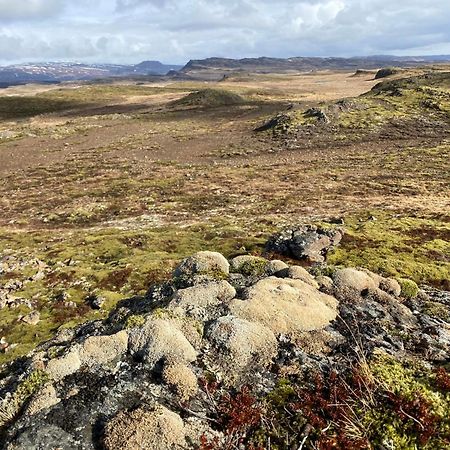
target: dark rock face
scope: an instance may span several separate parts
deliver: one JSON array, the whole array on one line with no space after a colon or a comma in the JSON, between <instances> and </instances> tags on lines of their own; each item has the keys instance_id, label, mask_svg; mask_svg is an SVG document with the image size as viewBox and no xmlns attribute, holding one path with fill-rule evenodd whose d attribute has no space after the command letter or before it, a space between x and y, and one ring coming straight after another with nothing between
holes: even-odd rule
<instances>
[{"instance_id":1,"label":"dark rock face","mask_svg":"<svg viewBox=\"0 0 450 450\"><path fill-rule=\"evenodd\" d=\"M266 251L276 253L301 260L305 259L311 262L316 263L324 262L328 251L333 247L339 244L343 236L343 232L341 229L325 230L314 226L307 225L291 229L288 229L280 233L275 235L266 243Z\"/></svg>"},{"instance_id":2,"label":"dark rock face","mask_svg":"<svg viewBox=\"0 0 450 450\"><path fill-rule=\"evenodd\" d=\"M272 390L283 373L296 367L305 373L348 369L361 351L368 356L381 351L396 358L415 357L430 365L449 362L450 333L448 313L449 294L430 289L411 299L402 298L395 281L364 270L350 268L336 270L332 278L314 277L303 268L253 257L238 257L231 261L229 274L217 270L218 262L228 272L228 263L221 254L201 252L184 261L174 273L185 274L188 267L191 283L180 284L176 276L171 282L151 288L145 298L138 297L121 302L105 321L90 322L71 330L63 330L24 359L3 369L0 379L0 447L8 450L57 448L83 450L197 448L205 435L209 441L216 439L217 448L223 448L222 434L216 430L211 419L217 411L206 382L211 379L224 391L250 384L256 395L264 395ZM340 232L323 232L311 226L277 236L274 241L283 252L292 252L292 246L300 255L324 256L323 249L335 244L342 236Z\"/></svg>"}]
</instances>

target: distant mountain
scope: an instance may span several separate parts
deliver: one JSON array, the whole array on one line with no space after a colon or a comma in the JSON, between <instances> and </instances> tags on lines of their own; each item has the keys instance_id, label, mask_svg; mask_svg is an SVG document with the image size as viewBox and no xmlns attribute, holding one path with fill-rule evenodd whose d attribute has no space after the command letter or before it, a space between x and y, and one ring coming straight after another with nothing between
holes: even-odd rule
<instances>
[{"instance_id":1,"label":"distant mountain","mask_svg":"<svg viewBox=\"0 0 450 450\"><path fill-rule=\"evenodd\" d=\"M36 83L56 83L64 81L81 80L91 80L101 78L131 76L164 75L171 71L181 69L183 66L171 65L165 65L158 61L145 61L135 65L94 64L66 63L34 63L13 65L4 67L0 67L0 87L6 87L10 85L17 85L35 82Z\"/></svg>"},{"instance_id":2,"label":"distant mountain","mask_svg":"<svg viewBox=\"0 0 450 450\"><path fill-rule=\"evenodd\" d=\"M231 71L243 71L266 72L295 70L302 71L310 70L337 69L349 70L364 69L375 69L380 67L393 65L403 67L417 66L417 65L450 61L450 56L445 55L436 56L399 57L395 56L377 55L376 56L344 58L336 57L307 57L277 58L264 57L256 58L233 59L221 58L209 58L201 60L190 60L181 70L182 73L191 74L197 72L214 71L218 72Z\"/></svg>"},{"instance_id":3,"label":"distant mountain","mask_svg":"<svg viewBox=\"0 0 450 450\"><path fill-rule=\"evenodd\" d=\"M134 70L140 74L147 74L164 75L173 70L177 71L183 67L179 65L165 65L158 61L144 61L134 66Z\"/></svg>"}]
</instances>

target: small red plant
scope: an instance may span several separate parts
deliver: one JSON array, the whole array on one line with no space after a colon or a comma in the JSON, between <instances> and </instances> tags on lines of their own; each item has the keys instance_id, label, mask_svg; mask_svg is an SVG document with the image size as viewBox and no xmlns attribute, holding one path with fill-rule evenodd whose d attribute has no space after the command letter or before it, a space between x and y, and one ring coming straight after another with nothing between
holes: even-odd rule
<instances>
[{"instance_id":1,"label":"small red plant","mask_svg":"<svg viewBox=\"0 0 450 450\"><path fill-rule=\"evenodd\" d=\"M436 386L441 390L445 392L450 392L450 374L442 367L441 367L436 370Z\"/></svg>"},{"instance_id":2,"label":"small red plant","mask_svg":"<svg viewBox=\"0 0 450 450\"><path fill-rule=\"evenodd\" d=\"M437 431L440 420L438 416L434 415L431 411L431 403L424 398L420 393L417 393L413 399L408 399L393 393L389 393L389 398L392 403L394 411L395 411L405 424L410 423L410 427L417 435L421 445L425 445Z\"/></svg>"}]
</instances>

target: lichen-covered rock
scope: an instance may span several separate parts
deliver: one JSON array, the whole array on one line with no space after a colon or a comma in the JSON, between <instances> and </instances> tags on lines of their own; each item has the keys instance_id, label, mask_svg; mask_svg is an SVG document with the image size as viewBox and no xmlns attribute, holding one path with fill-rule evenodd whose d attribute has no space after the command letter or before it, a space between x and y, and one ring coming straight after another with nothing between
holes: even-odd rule
<instances>
[{"instance_id":1,"label":"lichen-covered rock","mask_svg":"<svg viewBox=\"0 0 450 450\"><path fill-rule=\"evenodd\" d=\"M201 251L187 258L180 263L174 272L174 277L190 277L194 275L228 274L230 265L226 258L220 253L208 251Z\"/></svg>"},{"instance_id":2,"label":"lichen-covered rock","mask_svg":"<svg viewBox=\"0 0 450 450\"><path fill-rule=\"evenodd\" d=\"M80 351L80 356L81 364L87 366L92 367L99 366L103 367L117 361L126 353L128 346L128 336L127 331L123 330L113 335L97 336L93 336L86 339Z\"/></svg>"},{"instance_id":3,"label":"lichen-covered rock","mask_svg":"<svg viewBox=\"0 0 450 450\"><path fill-rule=\"evenodd\" d=\"M40 320L40 313L37 311L32 311L32 312L22 317L21 318L20 320L25 323L30 325L34 326L38 324Z\"/></svg>"},{"instance_id":4,"label":"lichen-covered rock","mask_svg":"<svg viewBox=\"0 0 450 450\"><path fill-rule=\"evenodd\" d=\"M277 276L284 271L290 267L284 262L280 260L270 260L267 265L266 272L268 276L273 276L271 275Z\"/></svg>"},{"instance_id":5,"label":"lichen-covered rock","mask_svg":"<svg viewBox=\"0 0 450 450\"><path fill-rule=\"evenodd\" d=\"M333 275L333 279L335 287L336 296L340 299L348 301L358 301L361 296L375 290L378 286L372 277L366 272L352 268L337 269Z\"/></svg>"},{"instance_id":6,"label":"lichen-covered rock","mask_svg":"<svg viewBox=\"0 0 450 450\"><path fill-rule=\"evenodd\" d=\"M197 378L192 369L184 364L178 363L169 363L164 366L162 374L163 381L170 386L174 388L180 400L187 401L197 393L198 389L198 385Z\"/></svg>"},{"instance_id":7,"label":"lichen-covered rock","mask_svg":"<svg viewBox=\"0 0 450 450\"><path fill-rule=\"evenodd\" d=\"M79 370L81 366L81 362L79 350L77 347L72 347L67 353L60 357L52 359L48 362L45 369L51 379L55 381L59 381L67 376L72 374Z\"/></svg>"},{"instance_id":8,"label":"lichen-covered rock","mask_svg":"<svg viewBox=\"0 0 450 450\"><path fill-rule=\"evenodd\" d=\"M396 280L392 278L382 278L380 281L379 288L391 295L396 296L394 297L399 297L401 293L401 287L397 280Z\"/></svg>"},{"instance_id":9,"label":"lichen-covered rock","mask_svg":"<svg viewBox=\"0 0 450 450\"><path fill-rule=\"evenodd\" d=\"M73 450L79 450L80 448L77 442L77 439L59 427L49 424L37 428L32 426L22 430L18 437L6 446L6 450L52 450L56 449Z\"/></svg>"},{"instance_id":10,"label":"lichen-covered rock","mask_svg":"<svg viewBox=\"0 0 450 450\"><path fill-rule=\"evenodd\" d=\"M57 395L55 387L51 384L47 384L34 395L28 404L26 410L26 414L31 415L35 414L43 410L51 407L59 403L61 400Z\"/></svg>"},{"instance_id":11,"label":"lichen-covered rock","mask_svg":"<svg viewBox=\"0 0 450 450\"><path fill-rule=\"evenodd\" d=\"M244 300L234 299L230 304L230 311L236 316L254 322L258 322L273 331L276 335L282 333L289 333L297 331L309 331L323 328L336 318L337 312L337 300L333 297L322 293L310 285L301 280L283 279L271 277L259 281L245 292Z\"/></svg>"},{"instance_id":12,"label":"lichen-covered rock","mask_svg":"<svg viewBox=\"0 0 450 450\"><path fill-rule=\"evenodd\" d=\"M229 301L235 297L236 291L234 287L230 285L226 280L212 281L179 290L169 304L168 309L179 315L184 315L199 320L206 321L223 315Z\"/></svg>"},{"instance_id":13,"label":"lichen-covered rock","mask_svg":"<svg viewBox=\"0 0 450 450\"><path fill-rule=\"evenodd\" d=\"M175 325L173 321L162 319L155 319L150 317L142 328L135 329L130 331L129 342L129 350L132 355L142 358L145 363L152 369L159 362L183 363L187 364L196 360L197 356L197 352L179 328Z\"/></svg>"},{"instance_id":14,"label":"lichen-covered rock","mask_svg":"<svg viewBox=\"0 0 450 450\"><path fill-rule=\"evenodd\" d=\"M219 353L214 362L220 366L229 379L235 380L242 376L242 371L254 371L259 368L268 366L277 352L277 342L274 333L267 327L259 323L250 321L230 315L220 318L211 324L206 333L207 338Z\"/></svg>"},{"instance_id":15,"label":"lichen-covered rock","mask_svg":"<svg viewBox=\"0 0 450 450\"><path fill-rule=\"evenodd\" d=\"M330 295L333 295L334 291L334 286L333 281L330 277L321 275L315 279L319 286L320 291Z\"/></svg>"},{"instance_id":16,"label":"lichen-covered rock","mask_svg":"<svg viewBox=\"0 0 450 450\"><path fill-rule=\"evenodd\" d=\"M118 413L112 420L108 422L105 428L103 442L105 450L156 450L165 450L181 448L185 448L186 445L183 421L179 415L160 405L157 405L153 408L141 407L132 411L123 411Z\"/></svg>"},{"instance_id":17,"label":"lichen-covered rock","mask_svg":"<svg viewBox=\"0 0 450 450\"><path fill-rule=\"evenodd\" d=\"M304 268L300 266L292 266L288 268L287 273L286 273L288 278L301 280L308 284L309 284L317 289L319 288L319 286L317 282L311 274Z\"/></svg>"}]
</instances>

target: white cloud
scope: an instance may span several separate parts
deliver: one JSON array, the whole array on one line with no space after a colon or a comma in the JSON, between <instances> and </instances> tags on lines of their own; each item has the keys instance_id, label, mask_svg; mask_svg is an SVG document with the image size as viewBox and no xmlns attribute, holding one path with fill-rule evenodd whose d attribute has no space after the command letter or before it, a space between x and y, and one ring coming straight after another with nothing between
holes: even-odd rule
<instances>
[{"instance_id":1,"label":"white cloud","mask_svg":"<svg viewBox=\"0 0 450 450\"><path fill-rule=\"evenodd\" d=\"M94 2L87 0L72 2L60 0L0 0L0 57L3 61L36 60L74 60L108 62L137 62L144 59L157 59L182 63L188 59L212 56L240 57L265 55L269 56L334 55L344 56L380 53L419 54L450 53L450 2L446 0L428 0L425 7L423 0L398 0L390 2L383 0L252 0L100 0Z\"/></svg>"},{"instance_id":2,"label":"white cloud","mask_svg":"<svg viewBox=\"0 0 450 450\"><path fill-rule=\"evenodd\" d=\"M9 21L21 21L33 19L39 19L52 17L60 13L64 8L64 0L21 0L17 1L9 0L0 0L0 22Z\"/></svg>"}]
</instances>

